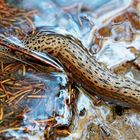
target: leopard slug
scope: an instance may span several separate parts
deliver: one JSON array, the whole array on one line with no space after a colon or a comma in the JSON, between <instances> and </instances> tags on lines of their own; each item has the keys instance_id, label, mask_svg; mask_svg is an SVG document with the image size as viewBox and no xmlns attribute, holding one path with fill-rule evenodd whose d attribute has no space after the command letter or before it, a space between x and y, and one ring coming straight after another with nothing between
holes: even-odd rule
<instances>
[{"instance_id":1,"label":"leopard slug","mask_svg":"<svg viewBox=\"0 0 140 140\"><path fill-rule=\"evenodd\" d=\"M117 104L134 108L140 110L140 88L139 84L134 81L128 79L111 72L106 68L103 66L98 62L97 62L95 58L91 57L87 50L83 47L81 42L71 36L67 36L56 33L51 32L47 31L49 32L41 32L35 35L30 35L23 40L22 42L25 48L25 49L29 49L38 52L46 52L57 58L65 67L72 75L73 78L86 90L92 95L97 95L108 101L110 101L116 104Z\"/></svg>"}]
</instances>

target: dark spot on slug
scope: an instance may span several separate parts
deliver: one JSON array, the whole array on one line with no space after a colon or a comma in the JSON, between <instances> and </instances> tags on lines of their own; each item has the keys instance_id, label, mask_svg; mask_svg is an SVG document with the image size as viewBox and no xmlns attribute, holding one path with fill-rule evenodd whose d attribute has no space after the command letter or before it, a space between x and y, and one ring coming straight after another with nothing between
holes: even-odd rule
<instances>
[{"instance_id":1,"label":"dark spot on slug","mask_svg":"<svg viewBox=\"0 0 140 140\"><path fill-rule=\"evenodd\" d=\"M30 43L28 41L24 43L27 45Z\"/></svg>"},{"instance_id":2,"label":"dark spot on slug","mask_svg":"<svg viewBox=\"0 0 140 140\"><path fill-rule=\"evenodd\" d=\"M38 40L39 45L40 44L40 40Z\"/></svg>"},{"instance_id":3,"label":"dark spot on slug","mask_svg":"<svg viewBox=\"0 0 140 140\"><path fill-rule=\"evenodd\" d=\"M107 80L99 78L99 80L108 85L109 85L109 82Z\"/></svg>"},{"instance_id":4,"label":"dark spot on slug","mask_svg":"<svg viewBox=\"0 0 140 140\"><path fill-rule=\"evenodd\" d=\"M52 43L55 43L56 41L57 40L52 40Z\"/></svg>"},{"instance_id":5,"label":"dark spot on slug","mask_svg":"<svg viewBox=\"0 0 140 140\"><path fill-rule=\"evenodd\" d=\"M88 75L88 79L91 79L90 75L89 77Z\"/></svg>"},{"instance_id":6,"label":"dark spot on slug","mask_svg":"<svg viewBox=\"0 0 140 140\"><path fill-rule=\"evenodd\" d=\"M104 69L103 69L100 67L98 67L99 70L103 72L105 72Z\"/></svg>"},{"instance_id":7,"label":"dark spot on slug","mask_svg":"<svg viewBox=\"0 0 140 140\"><path fill-rule=\"evenodd\" d=\"M114 86L116 88L120 88L118 86Z\"/></svg>"},{"instance_id":8,"label":"dark spot on slug","mask_svg":"<svg viewBox=\"0 0 140 140\"><path fill-rule=\"evenodd\" d=\"M131 90L131 88L129 87L125 86L122 88L129 89Z\"/></svg>"},{"instance_id":9,"label":"dark spot on slug","mask_svg":"<svg viewBox=\"0 0 140 140\"><path fill-rule=\"evenodd\" d=\"M81 67L82 67L86 66L82 63L79 63L77 64Z\"/></svg>"},{"instance_id":10,"label":"dark spot on slug","mask_svg":"<svg viewBox=\"0 0 140 140\"><path fill-rule=\"evenodd\" d=\"M93 71L97 74L99 73L97 71Z\"/></svg>"},{"instance_id":11,"label":"dark spot on slug","mask_svg":"<svg viewBox=\"0 0 140 140\"><path fill-rule=\"evenodd\" d=\"M49 52L50 54L54 53L54 50L52 50Z\"/></svg>"},{"instance_id":12,"label":"dark spot on slug","mask_svg":"<svg viewBox=\"0 0 140 140\"><path fill-rule=\"evenodd\" d=\"M115 83L115 84L120 85L122 83L116 82Z\"/></svg>"},{"instance_id":13,"label":"dark spot on slug","mask_svg":"<svg viewBox=\"0 0 140 140\"><path fill-rule=\"evenodd\" d=\"M69 58L69 55L66 55L67 58Z\"/></svg>"},{"instance_id":14,"label":"dark spot on slug","mask_svg":"<svg viewBox=\"0 0 140 140\"><path fill-rule=\"evenodd\" d=\"M136 89L135 90L135 91L140 92L140 90Z\"/></svg>"},{"instance_id":15,"label":"dark spot on slug","mask_svg":"<svg viewBox=\"0 0 140 140\"><path fill-rule=\"evenodd\" d=\"M92 75L92 72L88 69L86 69L87 72L91 75Z\"/></svg>"},{"instance_id":16,"label":"dark spot on slug","mask_svg":"<svg viewBox=\"0 0 140 140\"><path fill-rule=\"evenodd\" d=\"M97 83L99 82L95 80L94 82Z\"/></svg>"},{"instance_id":17,"label":"dark spot on slug","mask_svg":"<svg viewBox=\"0 0 140 140\"><path fill-rule=\"evenodd\" d=\"M49 42L45 42L46 45L49 45L51 43Z\"/></svg>"},{"instance_id":18,"label":"dark spot on slug","mask_svg":"<svg viewBox=\"0 0 140 140\"><path fill-rule=\"evenodd\" d=\"M89 66L89 69L92 70L92 68L93 67Z\"/></svg>"},{"instance_id":19,"label":"dark spot on slug","mask_svg":"<svg viewBox=\"0 0 140 140\"><path fill-rule=\"evenodd\" d=\"M83 58L79 57L78 58L82 61L82 59Z\"/></svg>"}]
</instances>

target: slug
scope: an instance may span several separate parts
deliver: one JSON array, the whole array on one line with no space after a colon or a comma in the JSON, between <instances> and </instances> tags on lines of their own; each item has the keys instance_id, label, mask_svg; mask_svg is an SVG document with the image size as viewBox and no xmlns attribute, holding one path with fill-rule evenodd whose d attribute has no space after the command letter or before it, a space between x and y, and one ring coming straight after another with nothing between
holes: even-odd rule
<instances>
[{"instance_id":1,"label":"slug","mask_svg":"<svg viewBox=\"0 0 140 140\"><path fill-rule=\"evenodd\" d=\"M138 110L140 110L140 88L139 84L134 81L131 80L121 76L115 74L110 71L105 67L98 62L97 62L95 58L91 57L87 50L85 49L80 41L71 36L66 35L62 35L58 33L46 31L47 32L41 32L37 34L30 35L24 39L23 39L22 43L23 45L25 50L31 50L37 52L44 52L49 54L58 59L72 75L73 79L79 83L82 87L92 95L97 95L110 102L120 105L134 108ZM1 51L3 52L8 50L1 46L0 52Z\"/></svg>"}]
</instances>

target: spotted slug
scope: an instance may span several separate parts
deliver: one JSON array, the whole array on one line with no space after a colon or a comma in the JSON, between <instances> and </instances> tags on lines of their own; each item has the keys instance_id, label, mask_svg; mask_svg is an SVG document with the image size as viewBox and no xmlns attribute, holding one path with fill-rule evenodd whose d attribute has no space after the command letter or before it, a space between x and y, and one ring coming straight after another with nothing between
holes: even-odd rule
<instances>
[{"instance_id":1,"label":"spotted slug","mask_svg":"<svg viewBox=\"0 0 140 140\"><path fill-rule=\"evenodd\" d=\"M71 36L65 35L67 36L56 33L51 32L47 31L49 32L41 32L37 34L33 35L30 35L23 40L22 43L25 49L34 50L32 51L40 52L44 52L48 53L57 58L72 75L73 79L77 82L87 91L92 95L97 95L102 98L110 102L117 104L134 108L140 110L140 88L139 84L134 81L131 80L121 76L115 74L110 71L105 67L99 63L97 62L95 58L91 57L87 50L83 47L82 43L73 37ZM3 51L4 53L4 49L0 49Z\"/></svg>"}]
</instances>

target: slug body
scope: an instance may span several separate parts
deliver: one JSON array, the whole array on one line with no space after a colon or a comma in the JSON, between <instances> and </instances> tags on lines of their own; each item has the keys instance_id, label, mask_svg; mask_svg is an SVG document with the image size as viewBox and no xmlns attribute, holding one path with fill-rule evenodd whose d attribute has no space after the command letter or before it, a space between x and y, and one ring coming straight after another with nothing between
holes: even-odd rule
<instances>
[{"instance_id":1,"label":"slug body","mask_svg":"<svg viewBox=\"0 0 140 140\"><path fill-rule=\"evenodd\" d=\"M96 94L108 100L109 101L113 101L114 103L135 108L140 110L140 88L138 83L117 75L111 72L97 62L94 58L90 56L87 50L83 47L81 43L74 38L69 36L65 36L60 34L49 32L51 33L47 33L43 32L38 34L29 36L25 39L24 38L23 44L26 49L28 49L39 52L46 52L59 59L60 61L72 75L75 80L76 81L81 84L81 86L85 89L91 94Z\"/></svg>"}]
</instances>

